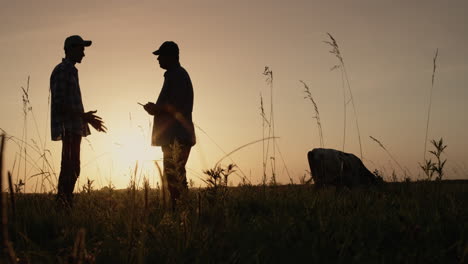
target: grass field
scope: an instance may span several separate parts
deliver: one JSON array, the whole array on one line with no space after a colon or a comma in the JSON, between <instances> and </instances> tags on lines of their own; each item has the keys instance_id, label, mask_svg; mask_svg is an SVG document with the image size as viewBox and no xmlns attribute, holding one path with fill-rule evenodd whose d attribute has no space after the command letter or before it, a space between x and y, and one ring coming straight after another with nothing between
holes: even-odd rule
<instances>
[{"instance_id":1,"label":"grass field","mask_svg":"<svg viewBox=\"0 0 468 264\"><path fill-rule=\"evenodd\" d=\"M8 230L17 257L26 263L297 263L468 263L468 181L453 181L431 182L423 181L407 183L387 183L370 188L357 188L353 189L330 187L318 189L311 185L258 186L221 187L190 190L188 197L176 211L166 210L158 190L138 189L132 186L124 190L105 190L77 193L74 210L67 212L56 209L55 198L52 194L18 194L15 198L16 212L14 216L10 207Z\"/></svg>"},{"instance_id":2,"label":"grass field","mask_svg":"<svg viewBox=\"0 0 468 264\"><path fill-rule=\"evenodd\" d=\"M106 187L94 191L90 179L75 196L75 204L72 210L58 209L54 193L23 193L27 179L26 164L30 163L39 170L43 185L56 186L56 174L49 159L51 154L40 141L29 144L27 120L28 114L33 109L29 100L29 77L27 88L22 88L24 116L23 136L19 138L8 136L19 148L15 191L10 182L9 193L3 193L1 225L2 253L0 263L8 263L8 257L22 263L468 263L468 180L451 181L443 180L445 176L443 151L447 147L442 140L432 140L433 148L431 157L426 156L434 81L438 49L433 60L432 82L426 127L423 164L419 164L427 179L414 182L394 157L377 138L370 136L388 155L403 174L400 178L403 182L382 183L371 187L348 188L330 186L317 189L313 184L289 185L277 185L276 154L282 160L288 176L293 183L276 140L273 95L273 72L267 66L264 71L270 90L270 108L266 110L261 94L262 138L262 184L252 186L245 176L239 187L228 187L227 178L232 168L225 171L216 170L222 159L217 162L213 170L203 172L210 177L203 181L208 187L201 189L192 188L174 212L168 207L161 189L150 189L148 183L137 187L133 177L127 189L121 190ZM351 103L358 137L360 157L363 157L358 117L343 57L335 38L328 34L330 39L324 42L331 47L330 52L337 57L339 63L331 69L341 71L343 95L343 152L345 148L347 130L347 105ZM305 99L310 100L314 108L312 117L317 123L320 146L324 148L324 138L318 107L307 84L301 81L305 90ZM24 182L19 178L20 166L24 159ZM38 138L42 138L37 129L36 118L32 115ZM398 180L394 169L392 175L394 182ZM255 142L238 147L234 152ZM39 155L38 159L32 158L31 153ZM307 182L306 175L299 182ZM7 190L0 183L0 190ZM3 153L0 147L0 162Z\"/></svg>"}]
</instances>

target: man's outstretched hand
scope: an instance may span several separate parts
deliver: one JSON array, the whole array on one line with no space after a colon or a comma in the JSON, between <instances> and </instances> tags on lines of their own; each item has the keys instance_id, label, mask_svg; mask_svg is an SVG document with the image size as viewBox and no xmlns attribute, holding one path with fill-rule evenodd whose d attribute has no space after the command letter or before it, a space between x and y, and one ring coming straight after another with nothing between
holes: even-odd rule
<instances>
[{"instance_id":1,"label":"man's outstretched hand","mask_svg":"<svg viewBox=\"0 0 468 264\"><path fill-rule=\"evenodd\" d=\"M95 129L99 132L103 132L106 133L107 129L107 128L102 120L102 118L94 114L98 111L95 110L94 111L90 111L83 114L83 117L84 121L88 123Z\"/></svg>"},{"instance_id":2,"label":"man's outstretched hand","mask_svg":"<svg viewBox=\"0 0 468 264\"><path fill-rule=\"evenodd\" d=\"M155 108L156 108L154 103L148 102L147 104L143 105L144 109L149 113L147 114L154 115L155 115Z\"/></svg>"}]
</instances>

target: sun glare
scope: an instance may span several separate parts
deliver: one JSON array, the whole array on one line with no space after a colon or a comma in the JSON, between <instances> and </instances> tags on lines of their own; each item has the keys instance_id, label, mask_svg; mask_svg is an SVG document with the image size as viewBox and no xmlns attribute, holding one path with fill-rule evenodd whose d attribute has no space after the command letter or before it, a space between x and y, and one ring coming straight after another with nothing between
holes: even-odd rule
<instances>
[{"instance_id":1,"label":"sun glare","mask_svg":"<svg viewBox=\"0 0 468 264\"><path fill-rule=\"evenodd\" d=\"M121 142L115 142L116 149L115 151L119 162L126 163L134 163L137 161L141 162L148 161L156 160L162 158L161 151L155 147L151 147L149 142L141 137L136 137L132 135L128 135L122 138Z\"/></svg>"},{"instance_id":2,"label":"sun glare","mask_svg":"<svg viewBox=\"0 0 468 264\"><path fill-rule=\"evenodd\" d=\"M161 149L150 145L150 140L142 136L136 136L139 134L133 133L128 133L121 136L118 141L114 142L113 158L115 169L119 171L122 174L134 173L135 167L143 174L153 174L155 171L155 166L154 161L158 161L162 160L162 154Z\"/></svg>"}]
</instances>

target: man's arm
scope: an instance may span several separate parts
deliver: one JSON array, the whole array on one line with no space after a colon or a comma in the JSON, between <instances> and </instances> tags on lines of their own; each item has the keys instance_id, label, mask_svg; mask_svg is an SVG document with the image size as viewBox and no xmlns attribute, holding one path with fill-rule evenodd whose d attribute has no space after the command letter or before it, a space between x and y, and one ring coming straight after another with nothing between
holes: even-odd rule
<instances>
[{"instance_id":1,"label":"man's arm","mask_svg":"<svg viewBox=\"0 0 468 264\"><path fill-rule=\"evenodd\" d=\"M165 74L165 78L163 86L156 102L156 103L149 102L143 106L146 111L151 115L157 115L161 113L162 112L167 112L170 110L168 109L169 103L168 101L170 90L168 82L168 78Z\"/></svg>"},{"instance_id":2,"label":"man's arm","mask_svg":"<svg viewBox=\"0 0 468 264\"><path fill-rule=\"evenodd\" d=\"M193 88L189 77L182 73L175 75L167 75L162 89L157 101L156 104L149 102L144 106L145 110L151 115L157 115L161 113L167 113L171 114L175 116L178 113L191 113L193 108Z\"/></svg>"},{"instance_id":3,"label":"man's arm","mask_svg":"<svg viewBox=\"0 0 468 264\"><path fill-rule=\"evenodd\" d=\"M147 113L154 116L157 115L162 112L170 112L171 110L170 104L166 103L162 104L157 104L150 102L146 103L148 104L143 105L144 109L148 112Z\"/></svg>"},{"instance_id":4,"label":"man's arm","mask_svg":"<svg viewBox=\"0 0 468 264\"><path fill-rule=\"evenodd\" d=\"M72 78L71 73L63 69L59 69L54 72L51 78L51 89L52 99L54 103L55 107L60 115L59 117L61 122L67 119L77 118L81 118L85 122L90 124L98 131L102 132L106 132L107 129L102 120L99 116L94 115L97 111L92 111L85 113L74 111L71 106L72 104L69 97L70 95L70 78Z\"/></svg>"},{"instance_id":5,"label":"man's arm","mask_svg":"<svg viewBox=\"0 0 468 264\"><path fill-rule=\"evenodd\" d=\"M90 111L82 114L82 116L83 120L91 125L95 129L99 132L103 132L105 133L107 132L107 128L102 120L102 118L94 114L98 111L96 110L92 111Z\"/></svg>"}]
</instances>

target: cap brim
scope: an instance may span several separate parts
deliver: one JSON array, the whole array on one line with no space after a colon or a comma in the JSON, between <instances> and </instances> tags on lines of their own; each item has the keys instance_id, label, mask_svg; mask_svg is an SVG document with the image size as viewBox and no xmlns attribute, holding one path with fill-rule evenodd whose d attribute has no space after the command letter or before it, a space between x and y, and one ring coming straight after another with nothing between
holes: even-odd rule
<instances>
[{"instance_id":1,"label":"cap brim","mask_svg":"<svg viewBox=\"0 0 468 264\"><path fill-rule=\"evenodd\" d=\"M92 41L90 40L84 40L83 42L83 46L86 47L88 47L92 45Z\"/></svg>"},{"instance_id":2,"label":"cap brim","mask_svg":"<svg viewBox=\"0 0 468 264\"><path fill-rule=\"evenodd\" d=\"M159 50L157 50L151 53L154 55L160 55L160 51Z\"/></svg>"}]
</instances>

